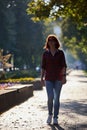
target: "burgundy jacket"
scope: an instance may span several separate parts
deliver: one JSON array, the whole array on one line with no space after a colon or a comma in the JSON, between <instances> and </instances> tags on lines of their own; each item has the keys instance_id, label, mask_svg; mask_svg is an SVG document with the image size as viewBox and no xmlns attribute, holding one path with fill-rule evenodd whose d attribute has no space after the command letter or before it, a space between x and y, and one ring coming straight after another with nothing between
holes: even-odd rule
<instances>
[{"instance_id":1,"label":"burgundy jacket","mask_svg":"<svg viewBox=\"0 0 87 130\"><path fill-rule=\"evenodd\" d=\"M62 80L61 70L65 67L67 67L66 63L65 58L64 52L62 50L58 49L55 54L54 57L51 53L50 50L47 50L43 53L42 58L42 66L41 64L42 69L46 70L45 71L45 80L53 81L58 80Z\"/></svg>"}]
</instances>

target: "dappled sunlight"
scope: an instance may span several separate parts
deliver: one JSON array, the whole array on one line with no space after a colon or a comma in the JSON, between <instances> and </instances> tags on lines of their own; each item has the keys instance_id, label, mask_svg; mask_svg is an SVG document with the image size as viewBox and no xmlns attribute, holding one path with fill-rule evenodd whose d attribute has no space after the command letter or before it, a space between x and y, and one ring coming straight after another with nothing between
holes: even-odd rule
<instances>
[{"instance_id":1,"label":"dappled sunlight","mask_svg":"<svg viewBox=\"0 0 87 130\"><path fill-rule=\"evenodd\" d=\"M81 128L81 130L84 130L87 128L87 109L86 111L87 105L87 93L86 78L82 73L81 71L72 71L67 77L67 83L64 85L63 86L61 93L60 102L59 119L58 118L59 125L57 126L51 125L47 125L46 123L47 115L48 117L47 98L46 90L45 85L42 90L34 91L34 96L27 100L23 103L19 105L18 105L4 113L0 116L0 130L9 126L9 130L14 129L12 128L18 129L35 130L74 130L80 130L79 128ZM73 77L73 82L72 80ZM4 120L4 124L3 122ZM76 76L77 75L79 76ZM81 82L82 81L84 82Z\"/></svg>"},{"instance_id":2,"label":"dappled sunlight","mask_svg":"<svg viewBox=\"0 0 87 130\"><path fill-rule=\"evenodd\" d=\"M59 119L61 125L61 122L64 121L66 125L72 124L71 125L75 127L76 127L82 125L83 125L84 130L85 130L86 127L87 129L87 123L86 125L87 119L87 112L86 107L87 103L86 99L84 100L79 100L81 101L75 100L73 101L69 100L61 103L60 109L60 113L59 116L60 114ZM62 121L60 120L62 119ZM76 122L76 126L75 125Z\"/></svg>"},{"instance_id":3,"label":"dappled sunlight","mask_svg":"<svg viewBox=\"0 0 87 130\"><path fill-rule=\"evenodd\" d=\"M59 110L69 112L71 111L71 112L76 114L77 115L81 115L86 117L87 115L87 110L85 109L87 104L86 98L85 100L79 100L81 101L75 100L71 100L73 101L69 100L65 101L67 102L63 101L65 102L61 102L61 109ZM79 109L78 110L78 108L79 108Z\"/></svg>"},{"instance_id":4,"label":"dappled sunlight","mask_svg":"<svg viewBox=\"0 0 87 130\"><path fill-rule=\"evenodd\" d=\"M75 71L71 71L71 72L67 77L67 83L64 85L63 85L61 93L61 98L60 96L61 100L69 99L73 99L71 100L76 99L84 99L84 97L85 95L86 98L87 94L87 89L85 85L85 84L87 81L87 77L85 76L84 75L83 71L78 70L80 71L75 70L77 71L73 70ZM84 96L83 95L83 93L80 93L84 91Z\"/></svg>"}]
</instances>

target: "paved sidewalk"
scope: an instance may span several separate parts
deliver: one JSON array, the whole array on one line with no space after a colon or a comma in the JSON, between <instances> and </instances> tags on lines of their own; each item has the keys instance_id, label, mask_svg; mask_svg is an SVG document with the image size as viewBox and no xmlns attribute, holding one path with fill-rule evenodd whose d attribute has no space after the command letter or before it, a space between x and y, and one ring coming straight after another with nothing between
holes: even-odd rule
<instances>
[{"instance_id":1,"label":"paved sidewalk","mask_svg":"<svg viewBox=\"0 0 87 130\"><path fill-rule=\"evenodd\" d=\"M59 117L59 126L49 125L46 124L47 114L47 97L45 88L45 86L43 90L38 91L34 91L34 96L30 98L26 101L23 103L19 105L14 107L6 112L0 115L0 130L87 130L87 77L84 76L83 72L78 70L79 71L72 71L68 77L67 76L67 81L66 85L63 86L60 99L61 103Z\"/></svg>"}]
</instances>

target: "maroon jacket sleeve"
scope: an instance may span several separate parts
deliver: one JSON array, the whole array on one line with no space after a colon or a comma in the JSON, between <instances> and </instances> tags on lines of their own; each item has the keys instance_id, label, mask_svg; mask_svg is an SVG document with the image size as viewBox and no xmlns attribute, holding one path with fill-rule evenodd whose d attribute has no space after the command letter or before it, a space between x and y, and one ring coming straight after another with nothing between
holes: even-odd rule
<instances>
[{"instance_id":1,"label":"maroon jacket sleeve","mask_svg":"<svg viewBox=\"0 0 87 130\"><path fill-rule=\"evenodd\" d=\"M46 66L46 62L45 53L45 51L42 56L41 68L45 70Z\"/></svg>"},{"instance_id":2,"label":"maroon jacket sleeve","mask_svg":"<svg viewBox=\"0 0 87 130\"><path fill-rule=\"evenodd\" d=\"M65 52L61 51L61 67L65 67L66 69L67 66L64 53Z\"/></svg>"}]
</instances>

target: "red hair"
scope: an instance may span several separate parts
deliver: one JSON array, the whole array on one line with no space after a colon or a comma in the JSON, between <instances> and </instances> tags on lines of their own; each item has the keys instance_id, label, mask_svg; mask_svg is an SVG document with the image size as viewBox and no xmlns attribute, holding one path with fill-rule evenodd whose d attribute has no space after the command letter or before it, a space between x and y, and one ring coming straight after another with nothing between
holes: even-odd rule
<instances>
[{"instance_id":1,"label":"red hair","mask_svg":"<svg viewBox=\"0 0 87 130\"><path fill-rule=\"evenodd\" d=\"M51 40L55 41L55 47L57 50L60 46L60 44L56 36L57 35L51 34L47 36L49 37L46 38L46 42L44 48L45 49L47 50L50 49L49 44L48 45L49 40Z\"/></svg>"}]
</instances>

